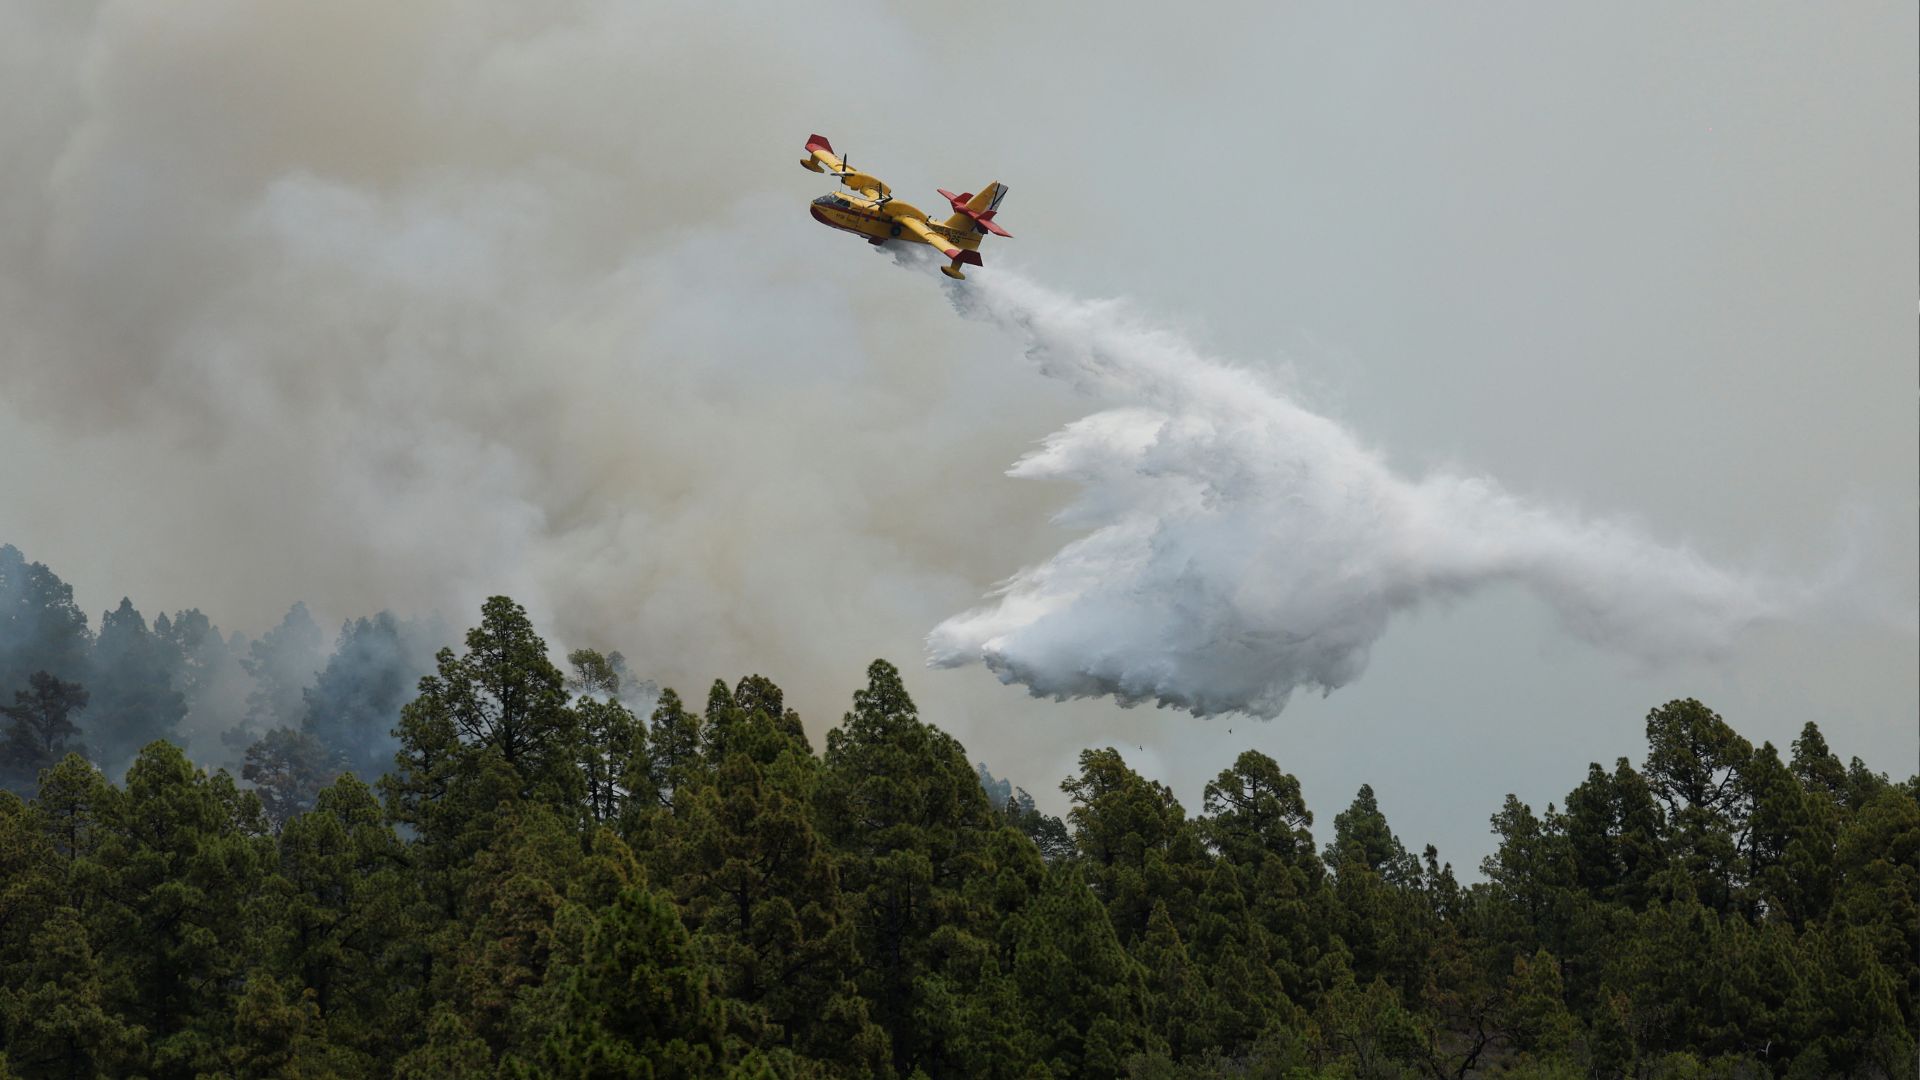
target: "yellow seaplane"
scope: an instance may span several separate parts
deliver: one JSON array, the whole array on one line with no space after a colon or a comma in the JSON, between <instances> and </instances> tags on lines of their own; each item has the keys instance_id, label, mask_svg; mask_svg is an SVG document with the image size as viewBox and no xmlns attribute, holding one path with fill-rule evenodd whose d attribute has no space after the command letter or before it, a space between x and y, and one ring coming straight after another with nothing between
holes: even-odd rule
<instances>
[{"instance_id":1,"label":"yellow seaplane","mask_svg":"<svg viewBox=\"0 0 1920 1080\"><path fill-rule=\"evenodd\" d=\"M894 198L889 187L875 176L853 170L824 136L813 134L804 146L809 155L800 162L809 171L837 176L848 191L829 194L813 200L811 215L825 225L865 237L874 246L896 239L929 244L952 260L940 270L953 279L963 279L962 265L983 265L978 250L983 235L1012 236L993 220L1008 188L995 181L978 192L955 194L944 189L937 189L949 202L954 212L942 221L934 222L920 209Z\"/></svg>"}]
</instances>

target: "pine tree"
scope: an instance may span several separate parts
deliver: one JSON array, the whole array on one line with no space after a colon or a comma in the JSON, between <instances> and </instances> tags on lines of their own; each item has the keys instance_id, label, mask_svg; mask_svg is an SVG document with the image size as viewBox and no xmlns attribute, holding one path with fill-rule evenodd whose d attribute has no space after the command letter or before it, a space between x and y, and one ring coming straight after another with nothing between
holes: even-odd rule
<instances>
[{"instance_id":1,"label":"pine tree","mask_svg":"<svg viewBox=\"0 0 1920 1080\"><path fill-rule=\"evenodd\" d=\"M68 899L63 861L59 860L33 808L8 791L0 791L0 986L17 985L24 979L31 952L30 939L54 907ZM0 1026L0 1039L4 1039L4 1026Z\"/></svg>"},{"instance_id":2,"label":"pine tree","mask_svg":"<svg viewBox=\"0 0 1920 1080\"><path fill-rule=\"evenodd\" d=\"M1325 868L1317 854L1311 832L1313 817L1302 797L1298 780L1258 751L1245 751L1204 789L1206 816L1198 823L1210 846L1235 867L1253 916L1262 929L1267 960L1287 999L1311 1008L1346 968L1346 955L1335 934L1337 921Z\"/></svg>"},{"instance_id":3,"label":"pine tree","mask_svg":"<svg viewBox=\"0 0 1920 1080\"><path fill-rule=\"evenodd\" d=\"M1109 1077L1121 1074L1125 1061L1138 1051L1160 1049L1145 1026L1146 972L1124 949L1102 907L1076 865L1049 874L1047 886L1023 920L1013 972L1030 1013L1028 1020L1035 1037L1034 1058L1058 1075Z\"/></svg>"},{"instance_id":4,"label":"pine tree","mask_svg":"<svg viewBox=\"0 0 1920 1080\"><path fill-rule=\"evenodd\" d=\"M88 746L99 755L100 763L111 771L124 767L142 747L153 741L177 739L177 726L186 712L185 698L174 682L179 659L167 642L149 631L144 619L125 597L116 610L103 614L100 633L94 644L89 687L90 699L83 730Z\"/></svg>"},{"instance_id":5,"label":"pine tree","mask_svg":"<svg viewBox=\"0 0 1920 1080\"><path fill-rule=\"evenodd\" d=\"M1418 879L1419 865L1392 832L1380 808L1371 785L1363 784L1348 809L1336 815L1334 839L1325 850L1324 857L1328 867L1339 873L1343 867L1357 866L1380 876L1390 884L1407 886Z\"/></svg>"},{"instance_id":6,"label":"pine tree","mask_svg":"<svg viewBox=\"0 0 1920 1080\"><path fill-rule=\"evenodd\" d=\"M585 806L587 819L595 825L620 822L636 789L650 801L652 797L645 727L620 699L621 676L613 663L593 650L576 650L568 655L575 672L568 680L568 688L577 695L573 706L580 726L580 772L585 788Z\"/></svg>"},{"instance_id":7,"label":"pine tree","mask_svg":"<svg viewBox=\"0 0 1920 1080\"><path fill-rule=\"evenodd\" d=\"M321 742L343 767L370 785L390 768L399 745L393 731L420 678L433 670L433 659L425 643L431 630L416 623L404 622L384 612L343 624L331 655L301 694L300 730Z\"/></svg>"},{"instance_id":8,"label":"pine tree","mask_svg":"<svg viewBox=\"0 0 1920 1080\"><path fill-rule=\"evenodd\" d=\"M1905 988L1898 968L1890 968L1883 960L1872 929L1835 923L1815 927L1803 941L1801 972L1807 983L1808 1010L1802 1024L1811 1044L1806 1055L1829 1067L1831 1075L1860 1076L1899 1076L1915 1062L1915 1025L1901 999Z\"/></svg>"},{"instance_id":9,"label":"pine tree","mask_svg":"<svg viewBox=\"0 0 1920 1080\"><path fill-rule=\"evenodd\" d=\"M1523 955L1545 947L1565 952L1570 903L1568 893L1575 883L1577 871L1563 823L1550 805L1546 820L1536 817L1530 808L1509 793L1501 811L1491 817L1492 830L1501 840L1495 853L1482 860L1482 872L1491 884L1495 899L1515 916L1513 947Z\"/></svg>"},{"instance_id":10,"label":"pine tree","mask_svg":"<svg viewBox=\"0 0 1920 1080\"><path fill-rule=\"evenodd\" d=\"M1174 1061L1181 1061L1223 1044L1217 1028L1222 1007L1214 1001L1203 970L1194 964L1164 904L1156 903L1149 918L1148 930L1134 952L1145 976L1145 1025L1165 1039L1167 1054Z\"/></svg>"},{"instance_id":11,"label":"pine tree","mask_svg":"<svg viewBox=\"0 0 1920 1080\"><path fill-rule=\"evenodd\" d=\"M679 794L672 821L661 829L656 862L723 977L726 995L736 1006L732 1029L747 1043L767 1049L780 1048L808 1059L835 1062L849 1074L871 1073L888 1059L886 1037L868 1021L866 1005L849 976L858 964L852 903L841 890L836 859L816 833L808 803L821 771L817 760L764 710L757 708L747 716L730 718L726 752L710 783Z\"/></svg>"},{"instance_id":12,"label":"pine tree","mask_svg":"<svg viewBox=\"0 0 1920 1080\"><path fill-rule=\"evenodd\" d=\"M31 965L0 990L0 1022L7 1034L5 1043L10 1067L27 1076L96 1076L137 1072L144 1063L146 1032L123 1022L112 1007L103 983L102 968L80 913L68 906L57 908L33 936L26 950Z\"/></svg>"},{"instance_id":13,"label":"pine tree","mask_svg":"<svg viewBox=\"0 0 1920 1080\"><path fill-rule=\"evenodd\" d=\"M578 955L566 959L553 973L554 994L541 1018L541 1040L535 1056L526 1066L526 1076L612 1080L629 1077L694 1078L719 1074L731 1056L725 1033L725 1014L716 975L706 965L670 902L637 885L622 890L612 905L593 914Z\"/></svg>"},{"instance_id":14,"label":"pine tree","mask_svg":"<svg viewBox=\"0 0 1920 1080\"><path fill-rule=\"evenodd\" d=\"M1537 1058L1566 1058L1572 1054L1579 1034L1579 1026L1568 1010L1565 999L1560 964L1550 952L1539 950L1531 956L1516 954L1506 988L1507 1035L1516 1049Z\"/></svg>"},{"instance_id":15,"label":"pine tree","mask_svg":"<svg viewBox=\"0 0 1920 1080\"><path fill-rule=\"evenodd\" d=\"M463 917L445 934L445 951L436 969L435 996L453 1002L469 1029L497 1054L515 1048L527 1050L535 1040L519 1013L530 1006L548 977L557 946L556 920L585 858L576 818L534 803L514 803L503 812L485 847L476 854L460 909Z\"/></svg>"},{"instance_id":16,"label":"pine tree","mask_svg":"<svg viewBox=\"0 0 1920 1080\"><path fill-rule=\"evenodd\" d=\"M1860 809L1841 831L1835 855L1836 884L1830 916L1833 926L1856 930L1889 975L1898 1010L1908 1031L1920 1031L1920 909L1920 804L1902 790L1889 787Z\"/></svg>"},{"instance_id":17,"label":"pine tree","mask_svg":"<svg viewBox=\"0 0 1920 1080\"><path fill-rule=\"evenodd\" d=\"M179 728L190 756L205 764L226 763L246 746L238 732L243 729L247 696L253 685L236 649L241 637L236 634L230 643L205 614L195 608L176 612L170 620L163 616L155 619L155 635L163 641L175 664L175 687L182 693L187 712Z\"/></svg>"},{"instance_id":18,"label":"pine tree","mask_svg":"<svg viewBox=\"0 0 1920 1080\"><path fill-rule=\"evenodd\" d=\"M1782 762L1771 743L1765 743L1749 762L1744 778L1752 808L1742 846L1745 862L1742 875L1748 883L1746 905L1750 917L1782 917L1798 928L1824 915L1831 901L1838 809L1823 794L1811 794Z\"/></svg>"},{"instance_id":19,"label":"pine tree","mask_svg":"<svg viewBox=\"0 0 1920 1080\"><path fill-rule=\"evenodd\" d=\"M358 1070L363 1067L352 1055L328 1043L319 1010L310 993L291 993L269 974L255 973L247 978L235 1006L232 1038L222 1052L231 1076L245 1080L275 1080L342 1075L346 1070Z\"/></svg>"},{"instance_id":20,"label":"pine tree","mask_svg":"<svg viewBox=\"0 0 1920 1080\"><path fill-rule=\"evenodd\" d=\"M311 686L324 661L322 633L303 602L295 602L278 625L250 644L247 656L239 662L255 682L247 701L246 734L253 737L274 727L301 727L306 711L305 690Z\"/></svg>"},{"instance_id":21,"label":"pine tree","mask_svg":"<svg viewBox=\"0 0 1920 1080\"><path fill-rule=\"evenodd\" d=\"M1264 754L1251 750L1240 753L1233 767L1220 773L1204 790L1205 836L1216 851L1246 871L1257 871L1270 858L1300 872L1304 883L1316 882L1322 870L1315 856L1311 828L1314 819L1302 796L1299 781Z\"/></svg>"},{"instance_id":22,"label":"pine tree","mask_svg":"<svg viewBox=\"0 0 1920 1080\"><path fill-rule=\"evenodd\" d=\"M1333 872L1334 907L1355 980L1370 986L1376 979L1385 979L1402 996L1417 992L1423 984L1427 937L1434 912L1420 889L1422 877L1418 860L1407 852L1381 812L1371 785L1362 785L1348 809L1335 816L1335 837L1323 853Z\"/></svg>"},{"instance_id":23,"label":"pine tree","mask_svg":"<svg viewBox=\"0 0 1920 1080\"><path fill-rule=\"evenodd\" d=\"M1032 796L1025 789L1015 787L1002 812L1007 822L1031 843L1046 862L1055 863L1075 857L1077 851L1070 832L1062 819L1040 812Z\"/></svg>"},{"instance_id":24,"label":"pine tree","mask_svg":"<svg viewBox=\"0 0 1920 1080\"><path fill-rule=\"evenodd\" d=\"M1404 1076L1415 1063L1428 1064L1433 1060L1428 1040L1417 1019L1403 1005L1397 993L1382 980L1371 981L1364 989L1349 979L1333 989L1314 1017L1325 1050L1356 1077L1379 1078ZM1466 1075L1469 1070L1462 1070L1455 1075ZM1432 1076L1435 1070L1423 1069Z\"/></svg>"},{"instance_id":25,"label":"pine tree","mask_svg":"<svg viewBox=\"0 0 1920 1080\"><path fill-rule=\"evenodd\" d=\"M1155 901L1166 903L1178 926L1184 922L1206 880L1208 862L1200 835L1169 788L1132 771L1112 747L1082 752L1079 775L1061 784L1073 802L1068 817L1091 884L1105 904L1116 931L1128 946L1143 935Z\"/></svg>"},{"instance_id":26,"label":"pine tree","mask_svg":"<svg viewBox=\"0 0 1920 1080\"><path fill-rule=\"evenodd\" d=\"M1738 837L1745 827L1750 800L1740 778L1753 749L1716 714L1695 699L1673 701L1648 713L1646 729L1649 748L1644 770L1651 792L1666 806L1667 840L1677 871L1686 875L1697 897L1717 912L1726 913L1732 905L1738 877Z\"/></svg>"},{"instance_id":27,"label":"pine tree","mask_svg":"<svg viewBox=\"0 0 1920 1080\"><path fill-rule=\"evenodd\" d=\"M1804 725L1800 734L1792 743L1791 767L1794 774L1810 793L1824 796L1836 806L1844 804L1847 793L1847 776L1845 766L1831 751L1827 742L1816 724L1810 720Z\"/></svg>"},{"instance_id":28,"label":"pine tree","mask_svg":"<svg viewBox=\"0 0 1920 1080\"><path fill-rule=\"evenodd\" d=\"M96 946L117 956L126 993L122 1014L148 1031L154 1076L191 1076L216 1067L231 990L249 966L249 912L271 867L272 851L256 801L238 792L224 772L210 777L196 770L176 747L156 742L143 751L128 772L125 795L109 824L111 841L100 846L91 860L113 883L99 920Z\"/></svg>"},{"instance_id":29,"label":"pine tree","mask_svg":"<svg viewBox=\"0 0 1920 1080\"><path fill-rule=\"evenodd\" d=\"M64 682L48 672L40 671L30 677L28 690L15 690L13 705L0 705L0 717L6 717L4 740L0 740L1 784L29 795L38 783L39 774L70 752L85 753L78 740L79 728L71 716L85 708L90 696L79 683Z\"/></svg>"},{"instance_id":30,"label":"pine tree","mask_svg":"<svg viewBox=\"0 0 1920 1080\"><path fill-rule=\"evenodd\" d=\"M702 754L709 763L717 763L726 756L729 738L734 727L744 717L735 705L731 691L723 680L716 679L710 687L701 725Z\"/></svg>"},{"instance_id":31,"label":"pine tree","mask_svg":"<svg viewBox=\"0 0 1920 1080\"><path fill-rule=\"evenodd\" d=\"M418 830L439 866L454 876L480 846L496 815L512 801L533 800L572 816L585 801L584 783L577 766L580 750L579 716L568 705L564 677L547 658L545 644L533 630L525 611L507 597L492 597L483 607L481 625L468 631L463 655L444 648L436 657L437 673L421 679L418 697L403 708L398 732L401 743L395 770L381 781L392 816ZM450 900L463 890L448 877L440 894Z\"/></svg>"},{"instance_id":32,"label":"pine tree","mask_svg":"<svg viewBox=\"0 0 1920 1080\"><path fill-rule=\"evenodd\" d=\"M1567 795L1566 810L1562 817L1577 884L1593 899L1641 910L1656 893L1655 880L1665 868L1666 858L1661 838L1666 830L1665 819L1644 779L1624 758L1619 758L1611 776L1596 763L1590 764L1587 780Z\"/></svg>"},{"instance_id":33,"label":"pine tree","mask_svg":"<svg viewBox=\"0 0 1920 1080\"><path fill-rule=\"evenodd\" d=\"M1214 866L1196 903L1190 949L1205 970L1213 1009L1209 1023L1217 1047L1231 1055L1245 1054L1264 1031L1282 1018L1293 1019L1294 1009L1282 991L1280 981L1271 964L1271 945L1265 929L1254 919L1237 865L1225 860Z\"/></svg>"},{"instance_id":34,"label":"pine tree","mask_svg":"<svg viewBox=\"0 0 1920 1080\"><path fill-rule=\"evenodd\" d=\"M700 749L701 742L699 717L684 708L678 695L671 688L663 690L647 725L646 756L649 786L664 806L672 807L675 793L700 775L703 764Z\"/></svg>"},{"instance_id":35,"label":"pine tree","mask_svg":"<svg viewBox=\"0 0 1920 1080\"><path fill-rule=\"evenodd\" d=\"M0 701L9 700L15 691L25 688L32 673L44 670L65 681L86 681L90 678L89 655L92 639L85 615L73 600L72 588L42 563L28 563L21 551L9 544L0 544Z\"/></svg>"},{"instance_id":36,"label":"pine tree","mask_svg":"<svg viewBox=\"0 0 1920 1080\"><path fill-rule=\"evenodd\" d=\"M296 815L311 808L320 791L343 771L341 763L316 739L300 730L278 727L247 748L241 777L252 783L270 822L277 831Z\"/></svg>"},{"instance_id":37,"label":"pine tree","mask_svg":"<svg viewBox=\"0 0 1920 1080\"><path fill-rule=\"evenodd\" d=\"M274 968L289 985L308 989L333 1045L354 1050L373 1072L391 1065L392 1048L412 1038L424 1017L407 989L407 965L419 888L406 869L406 848L388 824L372 791L348 774L320 792L313 810L288 820L278 838L278 873L262 891L270 900L269 954Z\"/></svg>"},{"instance_id":38,"label":"pine tree","mask_svg":"<svg viewBox=\"0 0 1920 1080\"><path fill-rule=\"evenodd\" d=\"M827 840L847 856L841 882L854 904L861 967L860 986L891 1043L894 1069L904 1076L920 1065L936 1070L951 1052L952 1035L962 1027L939 972L936 942L956 951L973 951L990 941L984 912L968 900L967 883L977 875L992 874L985 857L999 826L961 746L947 734L921 721L895 667L877 659L868 669L868 686L854 694L854 707L829 735L816 807Z\"/></svg>"},{"instance_id":39,"label":"pine tree","mask_svg":"<svg viewBox=\"0 0 1920 1080\"><path fill-rule=\"evenodd\" d=\"M393 1076L398 1080L442 1080L449 1077L482 1077L492 1073L493 1055L486 1043L473 1034L451 1005L443 1002L434 1007L427 1024L424 1043L411 1050L396 1063ZM556 1073L568 1077L590 1077L593 1073L577 1070Z\"/></svg>"}]
</instances>

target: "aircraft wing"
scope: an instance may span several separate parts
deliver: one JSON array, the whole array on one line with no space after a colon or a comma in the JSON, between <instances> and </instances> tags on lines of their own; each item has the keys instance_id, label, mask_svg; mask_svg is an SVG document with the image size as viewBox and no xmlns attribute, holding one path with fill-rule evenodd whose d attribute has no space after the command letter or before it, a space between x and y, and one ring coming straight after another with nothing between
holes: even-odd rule
<instances>
[{"instance_id":1,"label":"aircraft wing","mask_svg":"<svg viewBox=\"0 0 1920 1080\"><path fill-rule=\"evenodd\" d=\"M814 133L809 139L805 146L809 156L801 161L802 166L814 172L830 173L838 177L845 186L871 199L878 199L890 194L890 188L876 177L868 174L851 170L843 158L836 154L830 142L823 136Z\"/></svg>"},{"instance_id":2,"label":"aircraft wing","mask_svg":"<svg viewBox=\"0 0 1920 1080\"><path fill-rule=\"evenodd\" d=\"M841 171L840 176L841 182L846 186L871 199L877 199L890 194L890 188L876 177L869 174L847 171Z\"/></svg>"},{"instance_id":3,"label":"aircraft wing","mask_svg":"<svg viewBox=\"0 0 1920 1080\"><path fill-rule=\"evenodd\" d=\"M921 217L902 217L896 219L901 226L951 258L961 257L959 248L953 241L933 231Z\"/></svg>"},{"instance_id":4,"label":"aircraft wing","mask_svg":"<svg viewBox=\"0 0 1920 1080\"><path fill-rule=\"evenodd\" d=\"M845 171L844 161L835 153L831 144L824 136L815 134L810 136L805 146L809 156L801 161L802 166L814 172L829 172L837 174Z\"/></svg>"},{"instance_id":5,"label":"aircraft wing","mask_svg":"<svg viewBox=\"0 0 1920 1080\"><path fill-rule=\"evenodd\" d=\"M939 250L944 251L954 247L951 241L933 232L922 219L901 217L895 220L905 229Z\"/></svg>"}]
</instances>

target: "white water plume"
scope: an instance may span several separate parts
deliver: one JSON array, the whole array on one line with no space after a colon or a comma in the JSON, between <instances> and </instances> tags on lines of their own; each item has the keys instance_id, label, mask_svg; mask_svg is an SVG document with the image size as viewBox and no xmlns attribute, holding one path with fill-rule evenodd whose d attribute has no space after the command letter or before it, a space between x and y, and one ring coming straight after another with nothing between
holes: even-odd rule
<instances>
[{"instance_id":1,"label":"white water plume","mask_svg":"<svg viewBox=\"0 0 1920 1080\"><path fill-rule=\"evenodd\" d=\"M1042 370L1116 406L1069 424L1009 470L1012 477L1070 479L1081 489L1057 520L1086 534L1002 584L986 605L942 622L929 636L930 661L940 667L982 662L1003 680L1056 699L1110 695L1125 706L1148 701L1205 715L1237 711L1275 717L1300 686L1329 692L1358 678L1394 614L1503 583L1518 583L1550 605L1568 631L1590 642L1650 660L1722 653L1741 629L1793 606L1782 586L1719 569L1685 547L1660 544L1627 524L1589 519L1529 503L1485 478L1440 471L1417 479L1399 475L1342 425L1310 411L1255 373L1206 357L1175 333L1142 322L1119 303L1069 298L997 269L948 290L958 312L1015 333Z\"/></svg>"}]
</instances>

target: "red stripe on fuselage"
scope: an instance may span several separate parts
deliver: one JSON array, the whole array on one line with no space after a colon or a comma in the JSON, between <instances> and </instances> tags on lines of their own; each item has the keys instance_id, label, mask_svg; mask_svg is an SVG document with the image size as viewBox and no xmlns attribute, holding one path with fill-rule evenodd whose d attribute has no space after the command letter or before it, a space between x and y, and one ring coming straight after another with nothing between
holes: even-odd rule
<instances>
[{"instance_id":1,"label":"red stripe on fuselage","mask_svg":"<svg viewBox=\"0 0 1920 1080\"><path fill-rule=\"evenodd\" d=\"M862 230L838 223L826 216L821 207L811 207L811 213L815 220L837 231L842 231L874 241L885 240L885 236L876 237L872 234ZM870 220L884 221L884 219L870 217L866 215L854 215L861 217L866 217Z\"/></svg>"},{"instance_id":2,"label":"red stripe on fuselage","mask_svg":"<svg viewBox=\"0 0 1920 1080\"><path fill-rule=\"evenodd\" d=\"M890 238L885 236L876 237L871 233L839 223L829 218L821 205L810 205L811 216L817 221L839 231L844 231L876 241ZM834 211L884 226L892 226L892 220L883 215L863 211L847 206L834 206ZM965 250L949 246L951 242L943 236L941 244L935 246L950 258L964 258ZM911 235L901 235L898 239L921 242L919 237Z\"/></svg>"},{"instance_id":3,"label":"red stripe on fuselage","mask_svg":"<svg viewBox=\"0 0 1920 1080\"><path fill-rule=\"evenodd\" d=\"M889 219L882 215L869 213L853 209L849 207L835 207L838 212L882 224L889 224ZM811 215L817 220L832 227L850 231L846 226L838 225L826 216L822 208L818 206L811 206Z\"/></svg>"}]
</instances>

